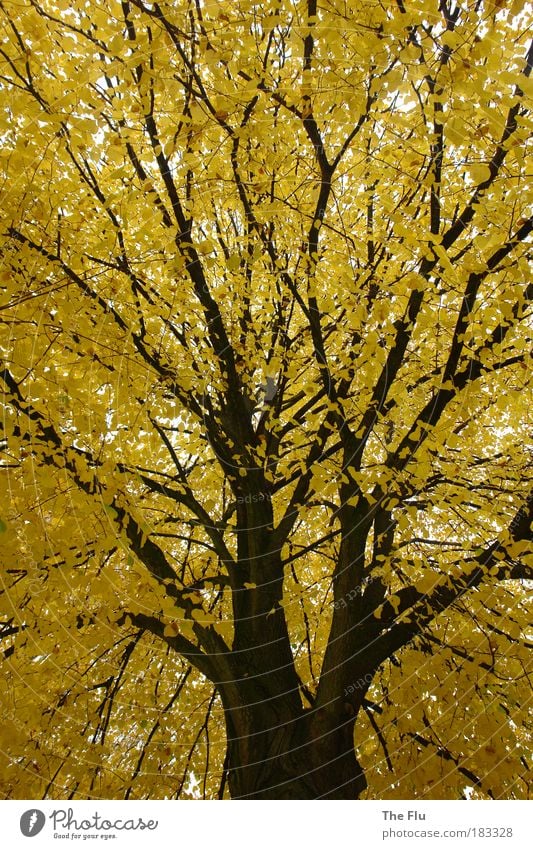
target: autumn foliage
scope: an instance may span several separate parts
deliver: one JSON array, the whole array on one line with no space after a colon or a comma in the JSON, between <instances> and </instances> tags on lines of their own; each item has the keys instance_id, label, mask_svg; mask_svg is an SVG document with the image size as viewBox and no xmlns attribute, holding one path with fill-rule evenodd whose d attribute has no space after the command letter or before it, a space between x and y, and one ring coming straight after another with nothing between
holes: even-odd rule
<instances>
[{"instance_id":1,"label":"autumn foliage","mask_svg":"<svg viewBox=\"0 0 533 849\"><path fill-rule=\"evenodd\" d=\"M527 798L531 793L531 488L531 95L531 5L521 0L353 0L242 0L230 1L0 0L0 384L4 401L0 435L0 639L1 657L0 792L4 798Z\"/></svg>"}]
</instances>

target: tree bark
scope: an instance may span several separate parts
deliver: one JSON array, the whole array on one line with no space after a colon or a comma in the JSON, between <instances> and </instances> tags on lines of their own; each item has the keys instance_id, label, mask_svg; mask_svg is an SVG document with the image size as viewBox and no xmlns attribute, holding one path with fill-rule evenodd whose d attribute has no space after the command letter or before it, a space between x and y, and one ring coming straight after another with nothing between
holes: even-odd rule
<instances>
[{"instance_id":1,"label":"tree bark","mask_svg":"<svg viewBox=\"0 0 533 849\"><path fill-rule=\"evenodd\" d=\"M284 716L284 711L260 704L226 711L229 758L228 783L232 799L357 799L366 788L365 776L355 754L353 733L355 720L353 715L336 716L336 711L303 710L296 716Z\"/></svg>"},{"instance_id":2,"label":"tree bark","mask_svg":"<svg viewBox=\"0 0 533 849\"><path fill-rule=\"evenodd\" d=\"M279 540L273 541L271 529L274 523L271 500L258 498L266 484L261 480L255 489L237 504L238 567L233 576L233 607L235 632L231 655L232 681L221 675L218 686L225 712L228 747L228 784L232 799L357 799L366 787L364 775L354 751L354 725L359 705L348 704L343 696L343 686L339 680L334 698L308 709L302 706L300 687L283 606L284 565Z\"/></svg>"}]
</instances>

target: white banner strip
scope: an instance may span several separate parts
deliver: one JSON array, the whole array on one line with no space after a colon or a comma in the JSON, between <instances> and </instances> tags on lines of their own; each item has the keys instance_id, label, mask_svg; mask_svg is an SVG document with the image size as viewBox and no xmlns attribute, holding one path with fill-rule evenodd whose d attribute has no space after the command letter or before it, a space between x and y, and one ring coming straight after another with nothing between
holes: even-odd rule
<instances>
[{"instance_id":1,"label":"white banner strip","mask_svg":"<svg viewBox=\"0 0 533 849\"><path fill-rule=\"evenodd\" d=\"M289 846L306 848L327 847L338 841L346 849L385 847L435 848L483 846L501 849L532 849L531 822L533 802L517 801L435 801L431 802L389 801L348 802L278 801L267 802L249 801L222 802L170 801L8 801L1 802L2 846L48 849L66 844L110 846L120 849L139 847L222 849L284 849Z\"/></svg>"}]
</instances>

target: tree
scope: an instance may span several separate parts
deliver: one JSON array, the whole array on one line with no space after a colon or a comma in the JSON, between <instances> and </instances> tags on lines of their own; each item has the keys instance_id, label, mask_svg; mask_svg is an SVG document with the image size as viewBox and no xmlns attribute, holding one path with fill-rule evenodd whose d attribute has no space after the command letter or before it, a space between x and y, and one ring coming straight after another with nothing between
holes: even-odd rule
<instances>
[{"instance_id":1,"label":"tree","mask_svg":"<svg viewBox=\"0 0 533 849\"><path fill-rule=\"evenodd\" d=\"M531 387L528 348L533 288L529 278L531 82L530 5L519 0L397 0L393 3L286 0L224 2L1 0L1 372L4 394L1 521L3 690L2 791L5 797L406 798L527 797L531 762L528 597L531 586Z\"/></svg>"}]
</instances>

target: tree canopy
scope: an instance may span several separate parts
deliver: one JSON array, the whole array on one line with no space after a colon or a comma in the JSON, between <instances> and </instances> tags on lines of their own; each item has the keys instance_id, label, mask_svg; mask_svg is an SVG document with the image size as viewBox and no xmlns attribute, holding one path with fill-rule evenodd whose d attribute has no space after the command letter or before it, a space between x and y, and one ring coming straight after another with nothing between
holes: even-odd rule
<instances>
[{"instance_id":1,"label":"tree canopy","mask_svg":"<svg viewBox=\"0 0 533 849\"><path fill-rule=\"evenodd\" d=\"M531 84L530 4L521 0L262 0L155 2L140 0L0 0L0 280L1 490L0 502L1 792L5 798L527 798L531 793L531 495Z\"/></svg>"}]
</instances>

